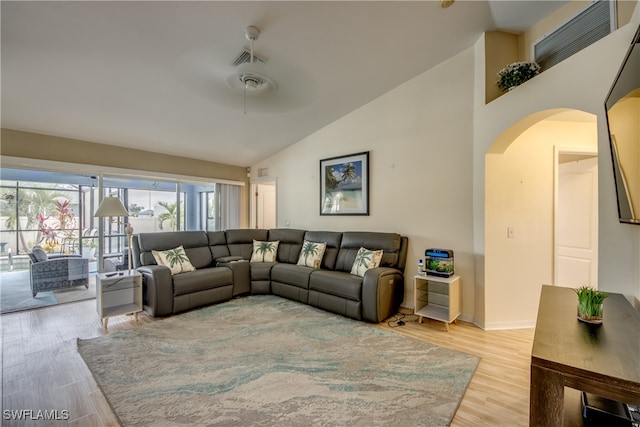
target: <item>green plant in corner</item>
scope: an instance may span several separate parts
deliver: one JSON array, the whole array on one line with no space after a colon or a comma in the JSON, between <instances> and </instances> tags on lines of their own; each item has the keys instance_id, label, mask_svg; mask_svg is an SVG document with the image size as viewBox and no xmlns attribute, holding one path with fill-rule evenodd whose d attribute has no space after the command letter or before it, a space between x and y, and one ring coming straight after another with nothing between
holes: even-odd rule
<instances>
[{"instance_id":1,"label":"green plant in corner","mask_svg":"<svg viewBox=\"0 0 640 427\"><path fill-rule=\"evenodd\" d=\"M579 318L588 322L596 322L602 320L602 309L604 300L609 296L605 293L588 286L583 286L577 289L574 289L578 297L578 316Z\"/></svg>"},{"instance_id":2,"label":"green plant in corner","mask_svg":"<svg viewBox=\"0 0 640 427\"><path fill-rule=\"evenodd\" d=\"M518 86L532 78L536 75L540 73L541 68L536 62L515 62L508 65L497 73L498 77L498 81L496 83L501 90L506 91L514 87Z\"/></svg>"}]
</instances>

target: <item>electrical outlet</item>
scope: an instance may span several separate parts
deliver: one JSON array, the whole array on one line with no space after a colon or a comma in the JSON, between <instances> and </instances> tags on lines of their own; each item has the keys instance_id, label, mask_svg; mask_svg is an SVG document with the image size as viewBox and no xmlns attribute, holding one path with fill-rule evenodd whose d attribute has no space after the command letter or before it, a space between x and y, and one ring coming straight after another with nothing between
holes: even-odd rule
<instances>
[{"instance_id":1,"label":"electrical outlet","mask_svg":"<svg viewBox=\"0 0 640 427\"><path fill-rule=\"evenodd\" d=\"M512 226L508 226L507 229L507 237L512 239L515 238L514 228Z\"/></svg>"}]
</instances>

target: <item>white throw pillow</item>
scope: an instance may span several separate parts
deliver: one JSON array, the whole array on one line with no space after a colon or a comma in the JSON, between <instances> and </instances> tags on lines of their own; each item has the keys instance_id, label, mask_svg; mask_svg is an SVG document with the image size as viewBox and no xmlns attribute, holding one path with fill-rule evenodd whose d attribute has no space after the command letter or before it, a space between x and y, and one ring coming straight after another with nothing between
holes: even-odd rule
<instances>
[{"instance_id":1,"label":"white throw pillow","mask_svg":"<svg viewBox=\"0 0 640 427\"><path fill-rule=\"evenodd\" d=\"M197 270L190 262L182 245L173 249L162 251L158 251L152 250L152 253L158 265L162 265L170 268L172 275L185 272L193 271Z\"/></svg>"},{"instance_id":2,"label":"white throw pillow","mask_svg":"<svg viewBox=\"0 0 640 427\"><path fill-rule=\"evenodd\" d=\"M358 252L355 259L351 270L351 274L359 276L364 277L366 270L373 268L377 268L379 265L383 254L383 250L376 250L378 251L371 250L361 247Z\"/></svg>"},{"instance_id":3,"label":"white throw pillow","mask_svg":"<svg viewBox=\"0 0 640 427\"><path fill-rule=\"evenodd\" d=\"M319 269L323 258L324 253L326 249L326 243L320 243L307 241L305 240L303 244L297 264L303 266L311 267L315 269Z\"/></svg>"},{"instance_id":4,"label":"white throw pillow","mask_svg":"<svg viewBox=\"0 0 640 427\"><path fill-rule=\"evenodd\" d=\"M253 240L253 250L250 262L275 262L276 258L279 241L259 241Z\"/></svg>"}]
</instances>

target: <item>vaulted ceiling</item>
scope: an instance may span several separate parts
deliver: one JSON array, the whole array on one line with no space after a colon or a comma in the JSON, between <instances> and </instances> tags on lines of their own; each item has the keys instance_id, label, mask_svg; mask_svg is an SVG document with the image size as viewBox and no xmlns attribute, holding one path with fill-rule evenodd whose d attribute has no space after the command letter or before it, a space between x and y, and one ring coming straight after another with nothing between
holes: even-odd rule
<instances>
[{"instance_id":1,"label":"vaulted ceiling","mask_svg":"<svg viewBox=\"0 0 640 427\"><path fill-rule=\"evenodd\" d=\"M137 2L1 1L2 127L244 166L251 165L279 151L474 44L484 31L500 29L518 33L568 2L564 1L456 1L450 8L441 8L439 1L342 2L332 1L227 1L143 1ZM248 25L259 27L261 34L254 44L254 53L265 60L265 72L277 83L277 91L260 96L245 95L229 88L224 81L236 72L232 62L249 43L243 32Z\"/></svg>"}]
</instances>

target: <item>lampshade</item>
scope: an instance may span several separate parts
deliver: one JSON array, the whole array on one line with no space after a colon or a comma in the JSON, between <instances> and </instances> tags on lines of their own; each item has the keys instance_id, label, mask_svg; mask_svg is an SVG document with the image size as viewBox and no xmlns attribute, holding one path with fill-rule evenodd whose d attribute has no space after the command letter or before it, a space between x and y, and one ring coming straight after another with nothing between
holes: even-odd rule
<instances>
[{"instance_id":1,"label":"lampshade","mask_svg":"<svg viewBox=\"0 0 640 427\"><path fill-rule=\"evenodd\" d=\"M105 197L96 211L94 215L96 217L128 217L129 214L120 200L116 197Z\"/></svg>"}]
</instances>

